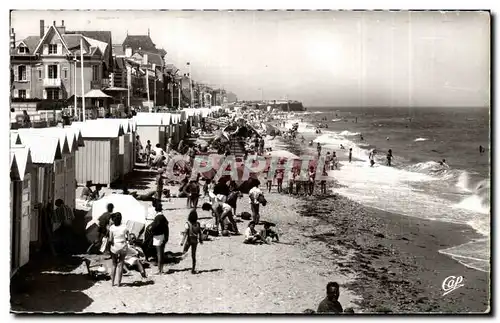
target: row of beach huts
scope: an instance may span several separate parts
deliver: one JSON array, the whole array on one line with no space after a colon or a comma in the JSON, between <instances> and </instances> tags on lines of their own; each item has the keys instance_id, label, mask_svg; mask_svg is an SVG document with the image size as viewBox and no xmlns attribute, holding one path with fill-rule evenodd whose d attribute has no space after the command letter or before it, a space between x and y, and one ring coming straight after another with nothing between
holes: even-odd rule
<instances>
[{"instance_id":1,"label":"row of beach huts","mask_svg":"<svg viewBox=\"0 0 500 323\"><path fill-rule=\"evenodd\" d=\"M153 146L158 143L165 149L167 142L178 143L193 126L198 126L203 118L217 114L221 110L220 106L211 108L187 109L173 113L139 113L131 119L98 119L81 122L74 122L70 125L44 128L23 128L10 131L10 196L11 218L11 277L21 267L30 261L43 245L42 213L54 208L54 202L58 199L62 199L66 205L74 209L76 205L76 190L78 185L84 185L88 181L97 184L109 186L134 170L136 159L136 135L144 146L149 139Z\"/></svg>"}]
</instances>

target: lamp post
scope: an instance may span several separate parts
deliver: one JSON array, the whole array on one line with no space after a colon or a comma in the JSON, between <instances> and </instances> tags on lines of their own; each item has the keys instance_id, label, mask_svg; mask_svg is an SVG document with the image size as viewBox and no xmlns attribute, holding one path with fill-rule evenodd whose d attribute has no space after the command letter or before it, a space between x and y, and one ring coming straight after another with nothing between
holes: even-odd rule
<instances>
[{"instance_id":1,"label":"lamp post","mask_svg":"<svg viewBox=\"0 0 500 323\"><path fill-rule=\"evenodd\" d=\"M77 95L76 91L77 85L76 78L77 80L77 60L76 56L73 57L74 65L74 71L73 75L74 81L73 79L74 97L74 117L78 116L77 115Z\"/></svg>"},{"instance_id":2,"label":"lamp post","mask_svg":"<svg viewBox=\"0 0 500 323\"><path fill-rule=\"evenodd\" d=\"M187 64L189 67L189 72L188 77L189 75L190 89L190 107L193 108L193 92L192 81L191 66L190 62L187 62Z\"/></svg>"}]
</instances>

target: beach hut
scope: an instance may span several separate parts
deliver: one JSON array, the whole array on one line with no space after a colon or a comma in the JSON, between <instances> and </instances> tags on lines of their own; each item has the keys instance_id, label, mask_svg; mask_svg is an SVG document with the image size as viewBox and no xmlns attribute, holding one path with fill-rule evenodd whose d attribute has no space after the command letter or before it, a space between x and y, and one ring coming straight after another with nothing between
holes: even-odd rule
<instances>
[{"instance_id":1,"label":"beach hut","mask_svg":"<svg viewBox=\"0 0 500 323\"><path fill-rule=\"evenodd\" d=\"M150 141L152 146L155 147L155 145L159 143L162 148L166 150L166 138L165 134L166 128L163 124L163 119L166 117L161 113L138 113L134 118L137 126L136 131L136 135L140 135L139 136L140 141L144 148L148 139Z\"/></svg>"},{"instance_id":2,"label":"beach hut","mask_svg":"<svg viewBox=\"0 0 500 323\"><path fill-rule=\"evenodd\" d=\"M21 144L29 148L32 163L30 184L32 193L30 197L31 206L30 223L30 239L32 247L36 249L42 244L42 237L41 233L42 227L42 219L41 212L45 212L47 208L53 209L55 200L59 198L64 199L64 180L62 158L63 158L59 139L55 137L50 137L36 136L28 134L21 135L16 131L11 131L11 150L18 147ZM57 229L57 226L52 229Z\"/></svg>"},{"instance_id":3,"label":"beach hut","mask_svg":"<svg viewBox=\"0 0 500 323\"><path fill-rule=\"evenodd\" d=\"M34 188L31 177L32 163L30 150L27 146L15 145L10 147L10 184L11 230L10 234L11 238L11 277L15 274L17 270L29 261L30 249L30 220L33 209L32 196Z\"/></svg>"},{"instance_id":4,"label":"beach hut","mask_svg":"<svg viewBox=\"0 0 500 323\"><path fill-rule=\"evenodd\" d=\"M83 185L88 181L92 181L93 184L110 185L119 178L121 173L120 166L118 159L119 153L119 137L123 135L123 128L121 124L116 122L110 122L105 124L101 122L74 122L70 127L80 128L85 146L80 148L76 153L76 180L79 185Z\"/></svg>"},{"instance_id":5,"label":"beach hut","mask_svg":"<svg viewBox=\"0 0 500 323\"><path fill-rule=\"evenodd\" d=\"M62 199L66 205L73 209L75 208L76 194L75 154L78 149L78 144L75 133L72 129L59 127L48 127L50 128L28 129L19 129L19 133L22 141L23 136L28 135L28 136L53 137L58 138L62 149L62 173L57 175L61 177L64 183L63 187L58 187L56 190L58 198ZM56 166L60 168L57 164L60 162L56 162Z\"/></svg>"}]
</instances>

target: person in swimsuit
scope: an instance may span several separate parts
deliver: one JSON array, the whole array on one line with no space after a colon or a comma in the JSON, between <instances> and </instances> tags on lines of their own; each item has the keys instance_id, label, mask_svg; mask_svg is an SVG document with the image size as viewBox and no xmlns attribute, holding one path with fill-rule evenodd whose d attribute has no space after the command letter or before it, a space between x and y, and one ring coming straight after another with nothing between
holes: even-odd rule
<instances>
[{"instance_id":1,"label":"person in swimsuit","mask_svg":"<svg viewBox=\"0 0 500 323\"><path fill-rule=\"evenodd\" d=\"M115 281L117 278L117 286L120 287L121 283L122 276L125 257L127 253L128 246L127 241L129 232L126 225L122 224L122 217L121 213L117 212L112 215L111 218L112 223L113 223L109 229L109 238L111 247L110 248L113 266L111 272L112 286L115 286Z\"/></svg>"},{"instance_id":2,"label":"person in swimsuit","mask_svg":"<svg viewBox=\"0 0 500 323\"><path fill-rule=\"evenodd\" d=\"M191 274L196 274L196 254L198 242L203 245L200 222L199 224L198 220L198 216L196 210L191 210L188 216L188 220L185 225L185 230L183 233L183 238L180 244L182 247L184 244L183 254L186 255L190 247L191 248L192 266Z\"/></svg>"},{"instance_id":3,"label":"person in swimsuit","mask_svg":"<svg viewBox=\"0 0 500 323\"><path fill-rule=\"evenodd\" d=\"M350 148L349 151L349 158L348 156L349 160L349 163L353 162L352 161L352 148Z\"/></svg>"},{"instance_id":4,"label":"person in swimsuit","mask_svg":"<svg viewBox=\"0 0 500 323\"><path fill-rule=\"evenodd\" d=\"M166 218L162 212L162 205L157 203L155 208L156 214L154 219L149 228L149 229L153 235L152 243L156 248L157 252L157 256L158 270L157 274L163 274L163 261L165 249L165 246L169 238L169 226L168 222Z\"/></svg>"}]
</instances>

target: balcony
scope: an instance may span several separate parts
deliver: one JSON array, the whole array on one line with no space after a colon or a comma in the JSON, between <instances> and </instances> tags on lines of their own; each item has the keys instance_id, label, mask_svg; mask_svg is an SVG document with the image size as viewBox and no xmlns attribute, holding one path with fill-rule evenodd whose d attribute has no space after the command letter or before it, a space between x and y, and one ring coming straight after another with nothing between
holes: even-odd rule
<instances>
[{"instance_id":1,"label":"balcony","mask_svg":"<svg viewBox=\"0 0 500 323\"><path fill-rule=\"evenodd\" d=\"M43 81L43 86L46 87L61 87L61 78L44 78Z\"/></svg>"},{"instance_id":2,"label":"balcony","mask_svg":"<svg viewBox=\"0 0 500 323\"><path fill-rule=\"evenodd\" d=\"M105 88L110 86L110 81L107 77L106 79L103 79L95 81L91 81L91 89L100 89Z\"/></svg>"}]
</instances>

